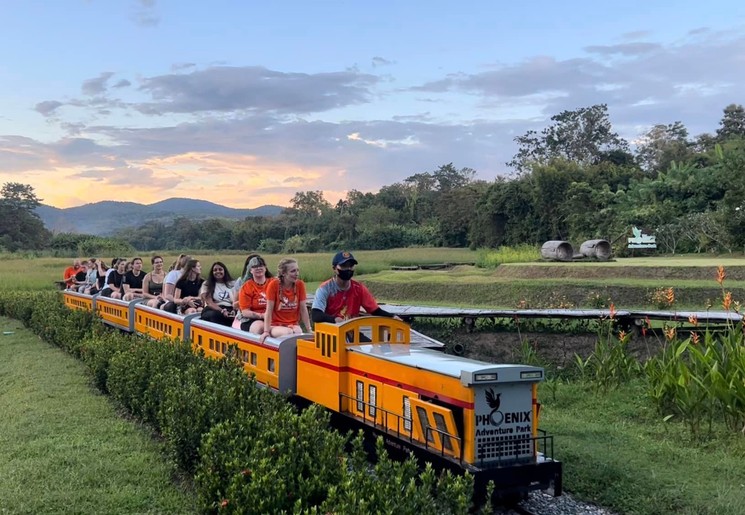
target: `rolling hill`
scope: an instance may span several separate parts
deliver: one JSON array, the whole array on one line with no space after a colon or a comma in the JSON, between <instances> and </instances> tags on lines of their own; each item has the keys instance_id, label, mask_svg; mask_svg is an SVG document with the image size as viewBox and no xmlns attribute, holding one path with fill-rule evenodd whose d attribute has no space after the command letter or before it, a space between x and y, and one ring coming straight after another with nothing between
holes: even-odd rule
<instances>
[{"instance_id":1,"label":"rolling hill","mask_svg":"<svg viewBox=\"0 0 745 515\"><path fill-rule=\"evenodd\" d=\"M48 229L56 233L67 232L100 235L109 235L121 229L135 226L154 221L169 223L177 217L186 217L196 220L212 218L239 219L254 216L276 216L285 208L274 205L266 205L251 209L234 209L203 200L180 198L171 198L156 203L147 205L130 202L104 201L71 208L62 209L44 205L39 206L36 211Z\"/></svg>"}]
</instances>

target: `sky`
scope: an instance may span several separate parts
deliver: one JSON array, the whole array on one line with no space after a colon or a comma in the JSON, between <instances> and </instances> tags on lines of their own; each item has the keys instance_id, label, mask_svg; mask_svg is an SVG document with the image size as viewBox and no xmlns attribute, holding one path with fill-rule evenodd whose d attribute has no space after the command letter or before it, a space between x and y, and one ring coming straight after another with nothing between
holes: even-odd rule
<instances>
[{"instance_id":1,"label":"sky","mask_svg":"<svg viewBox=\"0 0 745 515\"><path fill-rule=\"evenodd\" d=\"M506 164L518 150L513 138L548 126L552 115L605 102L615 131L632 143L654 125L682 121L692 136L715 131L727 104L745 104L745 4L738 0L578 1L378 0L374 2L323 0L250 1L246 0L0 0L0 181L30 184L45 204L65 208L108 199L148 204L172 197L200 198L239 209L269 204L287 206L297 191L321 190L332 204L353 190L374 192L417 173L436 171L443 164L475 169L477 178L489 181L512 172Z\"/></svg>"}]
</instances>

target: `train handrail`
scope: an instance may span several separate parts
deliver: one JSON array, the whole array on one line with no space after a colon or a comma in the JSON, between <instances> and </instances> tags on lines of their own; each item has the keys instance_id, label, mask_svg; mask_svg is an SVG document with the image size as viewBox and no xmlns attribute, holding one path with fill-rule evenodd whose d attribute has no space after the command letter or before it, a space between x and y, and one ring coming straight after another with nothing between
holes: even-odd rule
<instances>
[{"instance_id":1,"label":"train handrail","mask_svg":"<svg viewBox=\"0 0 745 515\"><path fill-rule=\"evenodd\" d=\"M452 454L445 453L444 443L441 443L441 448L438 450L436 446L430 444L428 437L429 433L426 434L424 443L413 437L413 419L404 416L342 392L339 392L339 405L338 412L342 414L346 413L362 419L364 423L380 429L400 439L407 438L409 442L416 443L423 446L428 450L433 449L439 453L441 457L453 457ZM431 426L427 426L427 430L431 430L440 434L440 442L445 442L442 437L444 436L452 439L458 443L460 451L460 455L456 458L461 464L465 463L464 454L463 438ZM358 413L352 411L342 409L344 398L354 403L363 405L362 416L361 418ZM396 429L395 434L388 426L388 416L390 415L396 418ZM377 422L377 412L382 412L384 420L380 423ZM376 414L371 416L368 420L368 409L370 406ZM411 424L410 429L406 430L405 425L407 421ZM405 434L401 430L401 422L404 422L404 426Z\"/></svg>"}]
</instances>

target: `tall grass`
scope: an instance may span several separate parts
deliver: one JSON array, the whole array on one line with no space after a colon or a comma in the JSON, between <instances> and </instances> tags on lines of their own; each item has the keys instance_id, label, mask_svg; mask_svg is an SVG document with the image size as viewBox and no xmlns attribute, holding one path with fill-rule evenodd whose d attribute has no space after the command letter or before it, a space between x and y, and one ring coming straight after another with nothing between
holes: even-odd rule
<instances>
[{"instance_id":1,"label":"tall grass","mask_svg":"<svg viewBox=\"0 0 745 515\"><path fill-rule=\"evenodd\" d=\"M490 249L479 249L477 253L476 266L483 268L495 268L501 264L506 263L522 263L536 261L540 259L540 254L539 250L536 246L527 244L514 247L503 246L496 250Z\"/></svg>"}]
</instances>

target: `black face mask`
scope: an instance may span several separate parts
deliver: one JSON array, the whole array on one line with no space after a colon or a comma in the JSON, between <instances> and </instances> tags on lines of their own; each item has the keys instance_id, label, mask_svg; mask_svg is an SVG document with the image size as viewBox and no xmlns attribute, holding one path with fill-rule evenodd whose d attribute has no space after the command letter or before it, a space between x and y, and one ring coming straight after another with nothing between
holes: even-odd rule
<instances>
[{"instance_id":1,"label":"black face mask","mask_svg":"<svg viewBox=\"0 0 745 515\"><path fill-rule=\"evenodd\" d=\"M338 270L338 276L341 280L346 281L350 280L353 276L354 274L354 270Z\"/></svg>"}]
</instances>

